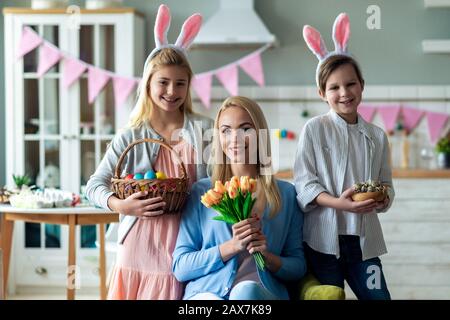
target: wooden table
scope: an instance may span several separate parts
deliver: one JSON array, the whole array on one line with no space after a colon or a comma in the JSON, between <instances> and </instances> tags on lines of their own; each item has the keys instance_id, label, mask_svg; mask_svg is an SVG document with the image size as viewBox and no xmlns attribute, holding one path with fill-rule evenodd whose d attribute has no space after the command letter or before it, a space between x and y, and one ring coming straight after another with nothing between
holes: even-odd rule
<instances>
[{"instance_id":1,"label":"wooden table","mask_svg":"<svg viewBox=\"0 0 450 320\"><path fill-rule=\"evenodd\" d=\"M68 244L68 265L67 300L74 300L75 296L75 287L68 284L75 283L75 268L71 267L76 265L75 227L78 225L94 225L98 224L100 228L99 234L100 252L99 264L100 272L100 297L102 300L106 299L106 269L105 246L105 224L119 221L119 214L101 209L90 207L78 207L62 208L40 209L31 209L15 208L9 205L0 205L1 222L0 227L0 250L3 254L3 286L0 289L0 297L5 295L8 277L14 222L19 221L38 223L46 223L64 225L69 225Z\"/></svg>"}]
</instances>

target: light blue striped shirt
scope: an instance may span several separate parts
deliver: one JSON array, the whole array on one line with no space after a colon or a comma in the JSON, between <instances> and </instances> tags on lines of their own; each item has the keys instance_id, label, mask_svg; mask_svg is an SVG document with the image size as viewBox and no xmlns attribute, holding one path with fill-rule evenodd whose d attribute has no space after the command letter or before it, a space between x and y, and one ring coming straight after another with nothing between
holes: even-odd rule
<instances>
[{"instance_id":1,"label":"light blue striped shirt","mask_svg":"<svg viewBox=\"0 0 450 320\"><path fill-rule=\"evenodd\" d=\"M304 240L313 249L320 252L340 256L338 236L338 222L336 210L332 208L318 206L314 201L320 193L325 192L335 197L339 197L344 190L344 184L349 154L349 136L347 123L331 108L328 113L310 119L305 125L300 136L294 166L294 181L297 193L297 200L304 214L304 228L303 232ZM382 129L365 121L362 117L358 116L358 129L364 136L364 149L359 151L365 155L359 159L353 159L349 162L364 161L363 172L357 176L363 176L365 180L377 180L389 187L388 191L390 202L383 212L387 211L391 205L395 195L392 183L392 175L389 163L389 146L386 134ZM361 221L360 240L363 260L378 256L387 252L380 223L377 214L373 213L361 214Z\"/></svg>"}]
</instances>

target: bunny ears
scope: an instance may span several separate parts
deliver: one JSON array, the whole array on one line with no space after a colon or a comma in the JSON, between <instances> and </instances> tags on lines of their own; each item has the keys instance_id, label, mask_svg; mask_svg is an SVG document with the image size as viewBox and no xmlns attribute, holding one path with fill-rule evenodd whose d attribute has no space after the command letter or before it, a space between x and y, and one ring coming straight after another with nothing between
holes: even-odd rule
<instances>
[{"instance_id":1,"label":"bunny ears","mask_svg":"<svg viewBox=\"0 0 450 320\"><path fill-rule=\"evenodd\" d=\"M318 31L309 25L305 25L303 28L303 35L304 39L308 46L311 51L315 54L319 61L316 72L316 81L318 85L318 72L321 64L329 57L335 55L350 55L347 50L347 47L350 35L350 23L347 14L341 12L337 17L334 23L333 28L333 39L335 46L335 50L331 52L328 51L321 35Z\"/></svg>"},{"instance_id":2,"label":"bunny ears","mask_svg":"<svg viewBox=\"0 0 450 320\"><path fill-rule=\"evenodd\" d=\"M147 58L146 64L158 52L162 49L170 47L176 49L186 55L186 52L199 32L202 22L202 16L199 14L194 14L187 19L184 23L175 44L169 44L167 38L167 33L170 26L171 17L169 8L165 5L160 5L156 18L154 32L155 44L156 46Z\"/></svg>"}]
</instances>

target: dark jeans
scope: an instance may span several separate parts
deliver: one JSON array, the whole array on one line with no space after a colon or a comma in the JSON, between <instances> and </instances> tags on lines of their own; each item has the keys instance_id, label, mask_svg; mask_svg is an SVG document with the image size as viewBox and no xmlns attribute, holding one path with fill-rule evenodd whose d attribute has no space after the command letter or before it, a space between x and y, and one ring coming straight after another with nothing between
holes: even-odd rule
<instances>
[{"instance_id":1,"label":"dark jeans","mask_svg":"<svg viewBox=\"0 0 450 320\"><path fill-rule=\"evenodd\" d=\"M356 236L343 235L339 236L340 256L338 260L335 255L325 254L314 250L304 243L305 252L309 270L318 280L321 284L338 286L344 289L344 281L345 279L358 299L363 300L391 300L382 269L381 260L377 257L363 261L360 245L360 238Z\"/></svg>"}]
</instances>

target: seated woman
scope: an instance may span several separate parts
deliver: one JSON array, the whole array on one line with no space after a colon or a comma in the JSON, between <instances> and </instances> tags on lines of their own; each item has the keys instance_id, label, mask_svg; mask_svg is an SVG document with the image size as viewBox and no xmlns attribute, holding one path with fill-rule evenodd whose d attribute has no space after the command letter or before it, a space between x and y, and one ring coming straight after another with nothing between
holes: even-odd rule
<instances>
[{"instance_id":1,"label":"seated woman","mask_svg":"<svg viewBox=\"0 0 450 320\"><path fill-rule=\"evenodd\" d=\"M203 300L211 299L248 300L289 299L288 292L283 282L299 280L305 273L306 266L302 244L302 234L303 216L297 204L295 188L290 183L276 180L273 175L270 150L270 134L262 111L256 102L244 97L232 97L225 100L217 114L210 159L211 178L204 178L194 184L188 201L185 207L173 256L173 273L178 280L186 283L184 299ZM256 200L250 218L237 223L231 226L221 221L212 220L218 213L200 202L200 197L219 181L229 181L233 176L248 176L257 180ZM266 265L265 272L258 269L252 256L253 252L261 252L264 257Z\"/></svg>"}]
</instances>

